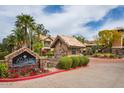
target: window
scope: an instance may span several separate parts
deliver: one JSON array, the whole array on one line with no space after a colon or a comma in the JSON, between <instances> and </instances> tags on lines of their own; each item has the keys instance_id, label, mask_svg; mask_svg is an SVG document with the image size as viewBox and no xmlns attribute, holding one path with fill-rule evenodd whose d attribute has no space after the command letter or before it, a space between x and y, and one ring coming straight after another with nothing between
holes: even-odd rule
<instances>
[{"instance_id":1,"label":"window","mask_svg":"<svg viewBox=\"0 0 124 93\"><path fill-rule=\"evenodd\" d=\"M76 54L76 48L72 48L72 54Z\"/></svg>"},{"instance_id":2,"label":"window","mask_svg":"<svg viewBox=\"0 0 124 93\"><path fill-rule=\"evenodd\" d=\"M49 41L45 41L44 44L45 47L50 47L51 42Z\"/></svg>"}]
</instances>

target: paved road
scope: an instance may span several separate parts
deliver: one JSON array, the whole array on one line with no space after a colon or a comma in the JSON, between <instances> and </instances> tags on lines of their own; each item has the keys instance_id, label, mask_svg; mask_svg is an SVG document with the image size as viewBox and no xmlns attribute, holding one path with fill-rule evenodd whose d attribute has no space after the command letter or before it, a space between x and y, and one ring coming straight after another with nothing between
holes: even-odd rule
<instances>
[{"instance_id":1,"label":"paved road","mask_svg":"<svg viewBox=\"0 0 124 93\"><path fill-rule=\"evenodd\" d=\"M74 70L66 72L64 72L52 75L46 77L40 78L24 81L13 82L7 83L0 83L0 87L5 87L10 88L8 87L16 88L14 87L27 88L60 88L85 88L83 87L90 88L100 88L98 87L105 88L124 87L124 62L120 62L116 63L117 62L111 63L113 62L107 63L103 62L99 63L101 62L91 62L88 67L84 67ZM95 61L95 59L93 59L93 61ZM92 59L90 60L92 61ZM123 59L122 61L124 61Z\"/></svg>"}]
</instances>

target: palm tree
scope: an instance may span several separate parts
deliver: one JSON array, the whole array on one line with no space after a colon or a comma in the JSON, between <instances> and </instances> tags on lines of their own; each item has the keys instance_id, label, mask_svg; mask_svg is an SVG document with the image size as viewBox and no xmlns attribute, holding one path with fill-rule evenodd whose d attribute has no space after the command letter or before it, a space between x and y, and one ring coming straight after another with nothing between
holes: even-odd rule
<instances>
[{"instance_id":1,"label":"palm tree","mask_svg":"<svg viewBox=\"0 0 124 93\"><path fill-rule=\"evenodd\" d=\"M15 36L11 34L12 35L10 35L5 38L4 38L2 42L4 47L7 51L12 52L14 50L15 42Z\"/></svg>"},{"instance_id":2,"label":"palm tree","mask_svg":"<svg viewBox=\"0 0 124 93\"><path fill-rule=\"evenodd\" d=\"M15 22L16 27L20 28L24 33L24 46L29 47L31 48L31 44L32 40L31 42L32 38L32 29L34 29L35 25L35 23L33 17L29 15L28 15L23 14L19 15L15 18L17 18L16 24Z\"/></svg>"},{"instance_id":3,"label":"palm tree","mask_svg":"<svg viewBox=\"0 0 124 93\"><path fill-rule=\"evenodd\" d=\"M11 31L14 33L11 33L15 36L16 48L18 49L22 47L24 45L25 41L24 35L25 35L23 31L19 28L15 28L15 29Z\"/></svg>"}]
</instances>

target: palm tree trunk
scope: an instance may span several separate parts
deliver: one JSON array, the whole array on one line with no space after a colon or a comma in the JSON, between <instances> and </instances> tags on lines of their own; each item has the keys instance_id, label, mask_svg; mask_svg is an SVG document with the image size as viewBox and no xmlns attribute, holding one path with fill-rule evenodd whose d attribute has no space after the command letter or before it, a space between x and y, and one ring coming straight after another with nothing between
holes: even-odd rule
<instances>
[{"instance_id":1,"label":"palm tree trunk","mask_svg":"<svg viewBox=\"0 0 124 93\"><path fill-rule=\"evenodd\" d=\"M28 43L27 40L28 40L27 35L27 27L26 25L24 29L25 31L25 38L24 43L24 47L28 47L27 44Z\"/></svg>"}]
</instances>

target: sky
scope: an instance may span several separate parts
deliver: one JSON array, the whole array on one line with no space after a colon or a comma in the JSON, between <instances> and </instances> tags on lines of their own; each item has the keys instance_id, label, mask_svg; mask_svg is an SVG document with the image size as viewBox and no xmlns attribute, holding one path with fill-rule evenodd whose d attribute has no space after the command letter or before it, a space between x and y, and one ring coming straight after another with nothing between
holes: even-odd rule
<instances>
[{"instance_id":1,"label":"sky","mask_svg":"<svg viewBox=\"0 0 124 93\"><path fill-rule=\"evenodd\" d=\"M96 35L97 35L99 31L106 29L112 29L118 27L124 27L124 6L100 5L71 5L73 6L67 5L52 5L44 6L46 5L38 6L39 5L34 6L30 6L26 5L28 6L0 6L0 41L8 35L11 34L11 29L12 31L15 27L14 25L16 20L16 16L22 14L20 13L27 14L28 14L34 17L35 21L40 24L44 24L45 28L49 30L51 35L55 36L58 35L69 35L69 36L77 34L83 35L86 39L91 40L93 40Z\"/></svg>"}]
</instances>

